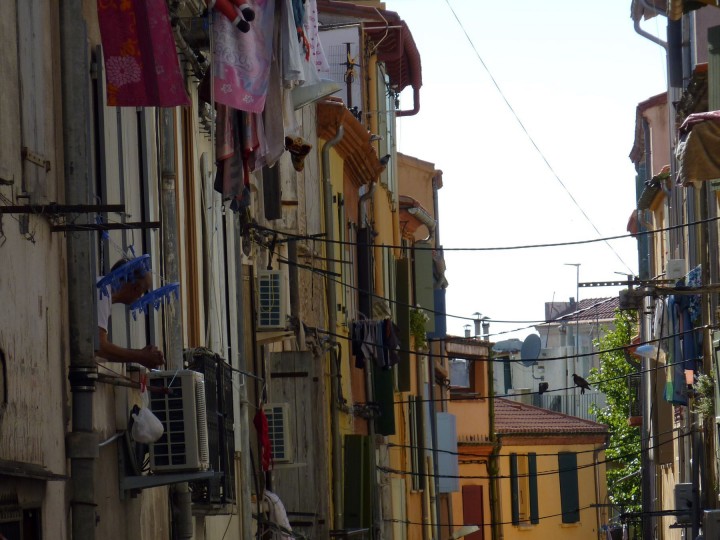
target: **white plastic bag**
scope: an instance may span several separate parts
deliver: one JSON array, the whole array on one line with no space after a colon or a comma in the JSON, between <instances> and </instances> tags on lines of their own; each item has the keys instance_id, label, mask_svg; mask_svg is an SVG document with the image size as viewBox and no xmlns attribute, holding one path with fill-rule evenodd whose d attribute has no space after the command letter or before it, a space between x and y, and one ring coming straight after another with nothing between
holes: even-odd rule
<instances>
[{"instance_id":1,"label":"white plastic bag","mask_svg":"<svg viewBox=\"0 0 720 540\"><path fill-rule=\"evenodd\" d=\"M137 442L148 444L155 442L164 434L164 427L160 420L156 417L148 407L148 403L147 390L142 395L142 399L144 406L140 408L138 413L133 413L132 417L134 420L131 432L133 439Z\"/></svg>"}]
</instances>

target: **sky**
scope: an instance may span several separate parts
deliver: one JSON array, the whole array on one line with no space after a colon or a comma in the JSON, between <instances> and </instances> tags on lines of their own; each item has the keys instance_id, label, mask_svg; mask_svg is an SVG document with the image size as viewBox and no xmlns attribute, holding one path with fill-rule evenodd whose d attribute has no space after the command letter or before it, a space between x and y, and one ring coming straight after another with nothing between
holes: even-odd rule
<instances>
[{"instance_id":1,"label":"sky","mask_svg":"<svg viewBox=\"0 0 720 540\"><path fill-rule=\"evenodd\" d=\"M634 167L628 156L633 145L637 104L666 90L664 49L636 33L630 15L631 0L601 3L572 0L529 1L447 0L388 0L385 6L406 20L421 55L423 84L418 115L398 119L398 151L432 163L443 172L443 187L439 192L439 232L446 258L448 334L461 336L468 321L452 316L471 317L476 311L491 318L491 341L523 337L533 332L532 323L499 321L542 321L545 301L567 301L578 293L580 299L616 296L621 288L577 288L579 282L625 280L619 273L637 273L637 242L631 238L575 246L499 251L452 251L448 248L497 247L569 242L628 234L625 227L636 204ZM642 28L656 35L665 35L665 18L658 17L642 23ZM401 108L412 108L412 89L401 93ZM521 127L503 96L526 129Z\"/></svg>"}]
</instances>

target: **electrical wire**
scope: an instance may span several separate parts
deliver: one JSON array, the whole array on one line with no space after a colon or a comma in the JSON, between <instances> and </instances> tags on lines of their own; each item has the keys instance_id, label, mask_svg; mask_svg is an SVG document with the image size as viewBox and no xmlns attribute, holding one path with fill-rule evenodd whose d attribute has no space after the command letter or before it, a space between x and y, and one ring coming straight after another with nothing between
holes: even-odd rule
<instances>
[{"instance_id":1,"label":"electrical wire","mask_svg":"<svg viewBox=\"0 0 720 540\"><path fill-rule=\"evenodd\" d=\"M481 457L474 453L463 452L440 449L434 449L430 447L400 444L389 442L386 446L391 449L393 448L400 449L413 449L425 452L429 452L438 451L436 452L461 457ZM672 433L677 432L679 428L673 428L646 438L640 438L636 441L606 447L602 450L615 450L619 448L623 448L637 443L641 443ZM534 453L538 457L547 457L557 455L557 452L553 453ZM581 454L595 452L595 449L576 451L575 454Z\"/></svg>"},{"instance_id":2,"label":"electrical wire","mask_svg":"<svg viewBox=\"0 0 720 540\"><path fill-rule=\"evenodd\" d=\"M705 325L694 328L692 331L683 331L658 338L652 338L645 341L586 353L580 353L569 355L541 358L542 362L550 361L585 358L612 352L624 351L635 348L641 345L664 341L671 338L684 336L694 331L716 328L716 325ZM432 352L433 358L450 359L461 359L473 362L492 362L497 363L516 362L522 362L522 360L512 360L498 359L490 357L486 358L465 358L461 355L444 354ZM343 339L347 341L353 341L351 336L338 333L333 333L324 329L310 327L306 327L306 329L337 338ZM430 352L420 350L397 348L395 352L405 353L423 356L427 356ZM376 342L369 341L361 343L366 343L374 346ZM433 340L437 342L441 340Z\"/></svg>"},{"instance_id":3,"label":"electrical wire","mask_svg":"<svg viewBox=\"0 0 720 540\"><path fill-rule=\"evenodd\" d=\"M636 457L643 454L651 449L656 449L663 445L675 442L677 440L690 435L690 433L685 433L659 443L651 447L634 452L630 452L590 463L561 469L553 469L541 471L534 473L520 473L513 475L460 475L438 474L426 472L417 472L395 469L389 467L377 466L377 469L389 474L395 474L403 476L419 476L433 478L468 479L477 479L490 480L503 479L526 478L537 476L545 476L556 475L566 471L577 471L593 467L597 465L616 462L631 457ZM519 456L524 456L533 454L532 452L527 454L516 454ZM558 456L558 453L547 455L547 457ZM510 454L498 456L499 457L505 457L509 458ZM605 450L602 447L597 450ZM577 452L572 452L572 454L577 454Z\"/></svg>"},{"instance_id":4,"label":"electrical wire","mask_svg":"<svg viewBox=\"0 0 720 540\"><path fill-rule=\"evenodd\" d=\"M384 518L383 521L393 523L399 523L408 525L431 526L436 526L449 528L452 527L474 526L487 527L491 527L497 525L513 525L518 523L511 521L475 523L443 523L417 522L408 520L404 520L396 518ZM588 506L579 507L573 510L569 510L565 512L541 516L536 519L541 520L557 517L594 508L593 504Z\"/></svg>"},{"instance_id":5,"label":"electrical wire","mask_svg":"<svg viewBox=\"0 0 720 540\"><path fill-rule=\"evenodd\" d=\"M433 402L470 401L490 399L518 397L518 394L496 394L492 396L481 396L474 393L454 397L440 398L429 398L427 399L419 397L413 401L407 400L396 400L392 403L399 404L421 402ZM646 370L634 371L633 374L639 374L668 368L677 365L686 364L685 360L677 362L661 365ZM626 379L629 374L593 381L591 382L594 384L616 380ZM562 392L566 390L575 390L576 386L551 389L543 391L542 394L558 392ZM540 395L542 392L536 391L522 394L524 396L534 395L536 394Z\"/></svg>"},{"instance_id":6,"label":"electrical wire","mask_svg":"<svg viewBox=\"0 0 720 540\"><path fill-rule=\"evenodd\" d=\"M401 250L434 251L451 251L468 252L503 251L527 249L561 247L595 243L621 239L636 238L642 236L661 233L707 223L720 220L719 216L657 229L591 239L563 242L506 246L484 247L446 247L424 246L417 243L413 246L384 244L363 244L369 248L385 248ZM356 246L358 243L345 240L330 240L323 237L295 234L255 224L251 226L257 230L282 235L289 239L300 240L310 240L336 244ZM631 269L631 274L635 275Z\"/></svg>"},{"instance_id":7,"label":"electrical wire","mask_svg":"<svg viewBox=\"0 0 720 540\"><path fill-rule=\"evenodd\" d=\"M547 158L531 135L503 92L490 70L483 59L460 19L456 13L449 0L445 1L464 34L478 59L493 83L498 92L523 131L548 168L551 173L558 182L587 221L601 238L602 235L597 227L570 191L552 166ZM607 240L603 240L608 247L625 267L632 272L629 266Z\"/></svg>"}]
</instances>

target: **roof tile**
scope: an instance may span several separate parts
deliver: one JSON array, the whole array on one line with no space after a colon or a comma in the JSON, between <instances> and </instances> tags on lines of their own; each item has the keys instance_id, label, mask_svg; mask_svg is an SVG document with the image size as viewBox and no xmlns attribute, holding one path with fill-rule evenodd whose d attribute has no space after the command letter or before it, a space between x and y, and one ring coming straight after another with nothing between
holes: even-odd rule
<instances>
[{"instance_id":1,"label":"roof tile","mask_svg":"<svg viewBox=\"0 0 720 540\"><path fill-rule=\"evenodd\" d=\"M532 406L502 398L495 398L495 429L498 434L570 434L607 433L608 429L606 425L542 408Z\"/></svg>"}]
</instances>

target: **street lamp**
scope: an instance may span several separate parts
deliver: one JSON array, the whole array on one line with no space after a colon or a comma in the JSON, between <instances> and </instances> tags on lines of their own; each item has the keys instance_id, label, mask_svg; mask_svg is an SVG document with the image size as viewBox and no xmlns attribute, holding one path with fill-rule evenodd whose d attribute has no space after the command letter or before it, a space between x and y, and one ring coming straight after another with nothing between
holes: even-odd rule
<instances>
[{"instance_id":1,"label":"street lamp","mask_svg":"<svg viewBox=\"0 0 720 540\"><path fill-rule=\"evenodd\" d=\"M576 291L574 315L575 317L575 348L572 360L573 369L573 373L576 372L576 360L579 353L579 315L578 311L579 305L579 270L582 263L563 263L567 266L574 266L576 269ZM568 362L566 360L566 387L570 387L569 380L570 375Z\"/></svg>"}]
</instances>

